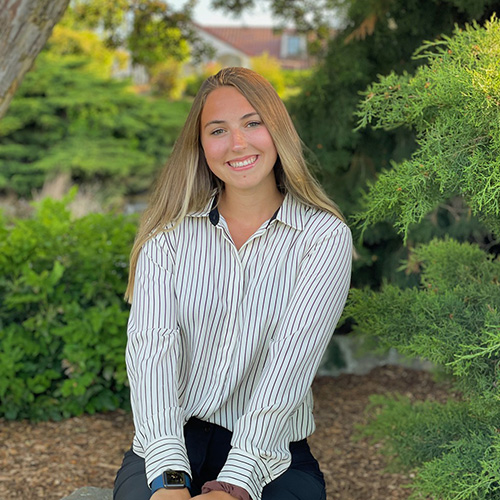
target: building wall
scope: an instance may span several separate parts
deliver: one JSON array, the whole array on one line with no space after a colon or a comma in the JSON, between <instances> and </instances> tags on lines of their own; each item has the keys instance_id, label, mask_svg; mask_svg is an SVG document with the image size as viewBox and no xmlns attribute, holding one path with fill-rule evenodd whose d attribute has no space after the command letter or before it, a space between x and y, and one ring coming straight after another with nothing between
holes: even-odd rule
<instances>
[{"instance_id":1,"label":"building wall","mask_svg":"<svg viewBox=\"0 0 500 500\"><path fill-rule=\"evenodd\" d=\"M241 66L249 68L251 67L250 62L250 57L238 50L206 32L199 30L198 35L215 49L216 54L215 61L219 62L224 66ZM213 61L204 61L208 63Z\"/></svg>"}]
</instances>

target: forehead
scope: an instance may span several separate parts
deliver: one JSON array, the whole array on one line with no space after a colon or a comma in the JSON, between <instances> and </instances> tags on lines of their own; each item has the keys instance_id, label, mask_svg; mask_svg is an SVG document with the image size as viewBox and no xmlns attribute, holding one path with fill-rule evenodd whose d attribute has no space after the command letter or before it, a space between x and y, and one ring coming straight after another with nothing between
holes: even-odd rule
<instances>
[{"instance_id":1,"label":"forehead","mask_svg":"<svg viewBox=\"0 0 500 500\"><path fill-rule=\"evenodd\" d=\"M225 86L213 90L207 97L201 113L201 122L203 123L214 119L221 120L235 118L239 118L249 113L256 111L246 98L235 87Z\"/></svg>"}]
</instances>

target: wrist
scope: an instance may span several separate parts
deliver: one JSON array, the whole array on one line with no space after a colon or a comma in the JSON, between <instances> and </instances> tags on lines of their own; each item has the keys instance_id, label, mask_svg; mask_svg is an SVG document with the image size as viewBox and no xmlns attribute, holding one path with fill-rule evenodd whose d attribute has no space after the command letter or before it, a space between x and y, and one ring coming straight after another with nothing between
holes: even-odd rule
<instances>
[{"instance_id":1,"label":"wrist","mask_svg":"<svg viewBox=\"0 0 500 500\"><path fill-rule=\"evenodd\" d=\"M150 487L152 496L156 491L162 489L173 490L177 490L185 488L190 488L191 482L189 475L182 471L165 470L162 474L158 476L151 482Z\"/></svg>"},{"instance_id":2,"label":"wrist","mask_svg":"<svg viewBox=\"0 0 500 500\"><path fill-rule=\"evenodd\" d=\"M204 484L202 488L202 494L208 493L212 491L219 491L224 492L228 494L236 500L250 500L249 494L244 488L225 482L216 481L210 481Z\"/></svg>"}]
</instances>

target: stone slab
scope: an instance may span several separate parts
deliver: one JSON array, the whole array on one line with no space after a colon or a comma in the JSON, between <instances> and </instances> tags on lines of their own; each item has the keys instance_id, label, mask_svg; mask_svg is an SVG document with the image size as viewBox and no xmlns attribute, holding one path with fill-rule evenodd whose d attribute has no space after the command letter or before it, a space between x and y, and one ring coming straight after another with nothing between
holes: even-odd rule
<instances>
[{"instance_id":1,"label":"stone slab","mask_svg":"<svg viewBox=\"0 0 500 500\"><path fill-rule=\"evenodd\" d=\"M112 500L112 489L104 489L93 487L84 487L75 491L61 500Z\"/></svg>"},{"instance_id":2,"label":"stone slab","mask_svg":"<svg viewBox=\"0 0 500 500\"><path fill-rule=\"evenodd\" d=\"M413 369L422 370L432 370L433 366L430 362L416 358L408 358L401 355L398 351L393 348L381 353L377 352L375 348L378 347L376 340L360 335L338 335L333 336L321 363L318 373L320 375L337 376L342 374L367 375L374 367L389 365L398 365Z\"/></svg>"}]
</instances>

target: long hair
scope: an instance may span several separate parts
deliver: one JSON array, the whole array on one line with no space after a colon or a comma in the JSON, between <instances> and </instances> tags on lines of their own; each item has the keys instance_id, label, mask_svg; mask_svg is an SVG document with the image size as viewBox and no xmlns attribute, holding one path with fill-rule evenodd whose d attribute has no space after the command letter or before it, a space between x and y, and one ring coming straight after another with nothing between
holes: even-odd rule
<instances>
[{"instance_id":1,"label":"long hair","mask_svg":"<svg viewBox=\"0 0 500 500\"><path fill-rule=\"evenodd\" d=\"M139 254L143 245L151 238L160 232L173 229L180 223L188 213L200 210L205 207L214 191L222 192L224 185L210 170L206 162L200 139L200 117L208 95L215 89L225 86L235 87L249 102L259 115L271 135L278 154L278 158L274 168L278 188L284 193L289 193L307 205L329 212L344 220L340 210L330 199L308 170L304 157L302 144L284 104L270 83L260 75L248 69L240 67L224 68L205 80L195 98L185 123L169 157L155 185L147 208L143 214L131 253L129 279L125 297L128 301L132 300L135 271Z\"/></svg>"}]
</instances>

